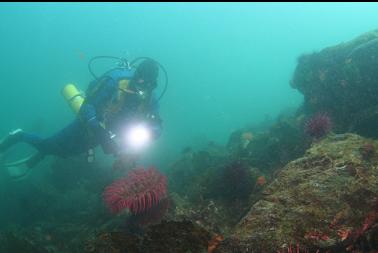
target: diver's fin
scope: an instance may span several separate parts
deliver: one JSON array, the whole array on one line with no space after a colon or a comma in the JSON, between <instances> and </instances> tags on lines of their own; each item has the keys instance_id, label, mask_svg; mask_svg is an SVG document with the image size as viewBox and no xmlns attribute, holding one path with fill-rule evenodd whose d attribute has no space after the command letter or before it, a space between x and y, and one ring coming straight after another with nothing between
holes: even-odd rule
<instances>
[{"instance_id":1,"label":"diver's fin","mask_svg":"<svg viewBox=\"0 0 378 253\"><path fill-rule=\"evenodd\" d=\"M25 163L35 155L33 155L16 161L15 162L7 163L6 162L5 166L9 166L12 167L20 165Z\"/></svg>"},{"instance_id":2,"label":"diver's fin","mask_svg":"<svg viewBox=\"0 0 378 253\"><path fill-rule=\"evenodd\" d=\"M3 153L12 146L18 142L22 138L22 134L24 133L22 129L18 129L11 131L7 136L0 141L0 153Z\"/></svg>"},{"instance_id":3,"label":"diver's fin","mask_svg":"<svg viewBox=\"0 0 378 253\"><path fill-rule=\"evenodd\" d=\"M8 171L8 175L14 180L20 180L26 178L31 170L27 165L26 162L22 163L20 163L16 162L18 163L5 164L4 166L7 170Z\"/></svg>"},{"instance_id":4,"label":"diver's fin","mask_svg":"<svg viewBox=\"0 0 378 253\"><path fill-rule=\"evenodd\" d=\"M8 173L10 177L14 180L20 180L26 178L29 174L31 170L39 161L43 159L44 155L40 154L42 153L38 153L36 154L19 160L11 163L4 164L4 167L7 168Z\"/></svg>"}]
</instances>

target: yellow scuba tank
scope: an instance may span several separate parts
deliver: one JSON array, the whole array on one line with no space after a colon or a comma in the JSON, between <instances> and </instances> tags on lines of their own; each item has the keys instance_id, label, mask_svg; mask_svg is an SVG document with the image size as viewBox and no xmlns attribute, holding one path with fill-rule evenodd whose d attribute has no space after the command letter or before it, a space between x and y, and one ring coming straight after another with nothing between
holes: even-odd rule
<instances>
[{"instance_id":1,"label":"yellow scuba tank","mask_svg":"<svg viewBox=\"0 0 378 253\"><path fill-rule=\"evenodd\" d=\"M128 89L129 84L129 80L125 79L123 79L119 81L118 84L119 90L123 91L124 92L129 92Z\"/></svg>"},{"instance_id":2,"label":"yellow scuba tank","mask_svg":"<svg viewBox=\"0 0 378 253\"><path fill-rule=\"evenodd\" d=\"M75 113L78 113L85 99L83 95L77 88L74 84L67 84L62 90L62 94L63 96Z\"/></svg>"}]
</instances>

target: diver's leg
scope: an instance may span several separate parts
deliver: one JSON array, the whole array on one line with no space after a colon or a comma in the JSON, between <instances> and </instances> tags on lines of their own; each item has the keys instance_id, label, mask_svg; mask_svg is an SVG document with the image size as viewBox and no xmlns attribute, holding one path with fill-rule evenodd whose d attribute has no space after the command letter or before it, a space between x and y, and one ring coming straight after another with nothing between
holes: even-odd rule
<instances>
[{"instance_id":1,"label":"diver's leg","mask_svg":"<svg viewBox=\"0 0 378 253\"><path fill-rule=\"evenodd\" d=\"M94 146L87 137L86 131L85 127L81 124L79 120L76 120L55 134L47 138L42 138L39 136L34 134L23 132L17 138L17 142L23 142L28 144L34 147L38 152L38 153L25 160L23 159L26 163L28 167L33 167L39 162L47 155L54 155L62 157L66 157L86 152L90 148Z\"/></svg>"},{"instance_id":2,"label":"diver's leg","mask_svg":"<svg viewBox=\"0 0 378 253\"><path fill-rule=\"evenodd\" d=\"M89 136L86 127L77 119L70 124L54 135L48 138L48 142L50 143L50 149L54 150L51 154L60 156L65 157L73 156L85 153L91 148L95 147L97 142L93 142Z\"/></svg>"},{"instance_id":3,"label":"diver's leg","mask_svg":"<svg viewBox=\"0 0 378 253\"><path fill-rule=\"evenodd\" d=\"M75 142L80 142L81 137L80 133L80 129L77 127L77 123L72 123L67 126L53 135L46 138L42 138L36 134L28 133L24 133L22 136L21 142L27 143L35 148L40 153L47 155L54 155L58 156L63 157L69 156L72 151L74 151L76 147L80 146L80 144Z\"/></svg>"},{"instance_id":4,"label":"diver's leg","mask_svg":"<svg viewBox=\"0 0 378 253\"><path fill-rule=\"evenodd\" d=\"M67 151L72 147L65 147L65 142L73 142L80 138L72 138L69 133L76 132L78 131L72 126L76 124L70 124L70 125L53 135L47 138L43 138L35 134L23 132L22 136L18 137L18 142L23 142L28 144L34 147L37 151L37 153L33 155L14 162L7 165L18 166L24 163L29 169L34 167L45 158L46 155L66 156Z\"/></svg>"},{"instance_id":5,"label":"diver's leg","mask_svg":"<svg viewBox=\"0 0 378 253\"><path fill-rule=\"evenodd\" d=\"M41 153L46 153L47 155L49 148L50 144L48 140L39 136L35 134L29 133L24 132L20 141L28 144L32 146Z\"/></svg>"}]
</instances>

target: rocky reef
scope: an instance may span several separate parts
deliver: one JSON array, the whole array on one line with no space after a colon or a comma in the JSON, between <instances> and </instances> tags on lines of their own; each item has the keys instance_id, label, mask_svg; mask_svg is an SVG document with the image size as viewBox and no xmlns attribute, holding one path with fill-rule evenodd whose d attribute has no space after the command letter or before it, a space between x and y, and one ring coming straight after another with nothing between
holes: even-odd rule
<instances>
[{"instance_id":1,"label":"rocky reef","mask_svg":"<svg viewBox=\"0 0 378 253\"><path fill-rule=\"evenodd\" d=\"M161 223L156 225L150 226L142 236L140 236L123 232L116 232L104 233L100 235L92 241L88 242L85 252L90 253L100 253L104 252L115 253L121 252L136 253L173 253L184 252L203 253L207 252L208 242L211 238L209 232L197 225L189 221L183 221L179 222L173 221L164 221Z\"/></svg>"},{"instance_id":2,"label":"rocky reef","mask_svg":"<svg viewBox=\"0 0 378 253\"><path fill-rule=\"evenodd\" d=\"M303 249L320 250L331 252L344 252L348 248L358 247L355 252L372 252L377 249L376 239L370 238L371 234L377 235L378 207L378 154L371 155L368 160L363 154L367 144L378 147L378 143L352 134L345 134L341 135L332 135L312 146L303 157L291 162L280 171L276 178L263 192L263 197L253 205L248 213L238 224L233 235L229 240L233 241L237 240L241 252L275 252L287 249L290 243L294 244L298 243ZM219 252L235 252L220 249Z\"/></svg>"},{"instance_id":3,"label":"rocky reef","mask_svg":"<svg viewBox=\"0 0 378 253\"><path fill-rule=\"evenodd\" d=\"M378 137L378 132L374 130L378 127L378 115L377 111L378 105L378 30L374 30L358 37L348 42L326 48L318 52L303 55L299 57L297 66L290 85L301 92L304 96L303 113L308 116L317 113L324 112L329 114L334 119L336 132L356 132L361 135L368 137Z\"/></svg>"}]
</instances>

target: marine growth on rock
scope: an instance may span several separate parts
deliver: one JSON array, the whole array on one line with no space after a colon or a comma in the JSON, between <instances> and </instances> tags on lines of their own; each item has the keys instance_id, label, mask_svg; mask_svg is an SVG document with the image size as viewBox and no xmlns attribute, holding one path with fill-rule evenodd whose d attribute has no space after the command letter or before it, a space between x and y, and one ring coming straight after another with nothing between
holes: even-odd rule
<instances>
[{"instance_id":1,"label":"marine growth on rock","mask_svg":"<svg viewBox=\"0 0 378 253\"><path fill-rule=\"evenodd\" d=\"M332 125L331 120L327 113L317 113L308 120L305 124L305 133L311 137L318 139L324 136L330 132Z\"/></svg>"}]
</instances>

